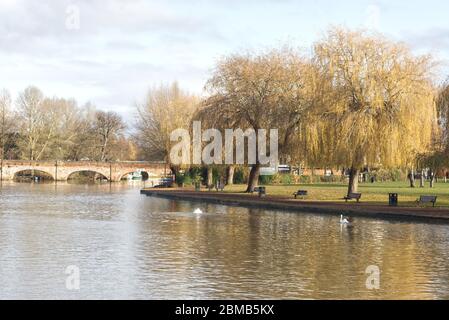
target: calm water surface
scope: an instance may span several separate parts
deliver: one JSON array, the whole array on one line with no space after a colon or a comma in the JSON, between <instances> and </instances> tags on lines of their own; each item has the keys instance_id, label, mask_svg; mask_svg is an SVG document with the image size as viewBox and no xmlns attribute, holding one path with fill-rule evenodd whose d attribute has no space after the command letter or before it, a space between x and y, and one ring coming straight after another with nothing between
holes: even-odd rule
<instances>
[{"instance_id":1,"label":"calm water surface","mask_svg":"<svg viewBox=\"0 0 449 320\"><path fill-rule=\"evenodd\" d=\"M0 299L214 299L218 298L241 299L318 299L327 298L418 299L449 298L449 225L442 225L362 219L356 219L356 226L351 229L340 227L338 214L332 216L249 209L175 201L146 197L139 194L140 185L44 185L7 183L0 190ZM381 271L381 289L377 291L366 290L366 267L377 264ZM66 268L72 264L80 268L80 291L66 290ZM190 213L198 206L207 214L197 216Z\"/></svg>"}]
</instances>

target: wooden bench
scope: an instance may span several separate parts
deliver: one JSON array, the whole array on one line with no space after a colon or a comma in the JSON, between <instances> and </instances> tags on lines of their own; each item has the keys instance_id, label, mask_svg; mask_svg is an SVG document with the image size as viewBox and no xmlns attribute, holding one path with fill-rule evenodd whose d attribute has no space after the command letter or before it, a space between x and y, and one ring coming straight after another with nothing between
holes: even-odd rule
<instances>
[{"instance_id":1,"label":"wooden bench","mask_svg":"<svg viewBox=\"0 0 449 320\"><path fill-rule=\"evenodd\" d=\"M432 203L434 208L437 200L437 196L420 196L420 197L417 201L418 205L424 204L427 203Z\"/></svg>"},{"instance_id":2,"label":"wooden bench","mask_svg":"<svg viewBox=\"0 0 449 320\"><path fill-rule=\"evenodd\" d=\"M296 200L298 196L304 197L308 196L308 191L304 190L299 190L293 194L295 198Z\"/></svg>"},{"instance_id":3,"label":"wooden bench","mask_svg":"<svg viewBox=\"0 0 449 320\"><path fill-rule=\"evenodd\" d=\"M345 197L344 198L344 199L347 203L350 200L357 200L357 202L361 202L360 201L362 194L360 193L350 193Z\"/></svg>"},{"instance_id":4,"label":"wooden bench","mask_svg":"<svg viewBox=\"0 0 449 320\"><path fill-rule=\"evenodd\" d=\"M266 187L255 187L252 192L252 193L257 192L260 198L261 197L262 197L266 195Z\"/></svg>"}]
</instances>

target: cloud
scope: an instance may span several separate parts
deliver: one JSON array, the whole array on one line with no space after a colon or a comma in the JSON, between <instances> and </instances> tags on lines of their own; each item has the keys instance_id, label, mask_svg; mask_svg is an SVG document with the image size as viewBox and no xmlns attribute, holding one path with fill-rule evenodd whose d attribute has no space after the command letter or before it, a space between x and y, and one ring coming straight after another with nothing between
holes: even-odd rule
<instances>
[{"instance_id":1,"label":"cloud","mask_svg":"<svg viewBox=\"0 0 449 320\"><path fill-rule=\"evenodd\" d=\"M438 62L437 75L437 81L441 81L447 79L449 72L449 28L431 28L421 32L407 32L403 34L402 38L412 49L412 50L418 54L432 54L433 58Z\"/></svg>"},{"instance_id":2,"label":"cloud","mask_svg":"<svg viewBox=\"0 0 449 320\"><path fill-rule=\"evenodd\" d=\"M190 10L183 10L185 3L180 1L171 2L134 0L46 0L36 1L14 0L0 0L0 83L16 93L31 84L37 85L48 94L75 97L82 101L91 100L102 108L122 110L144 95L148 87L154 83L167 82L177 80L186 84L187 88L192 91L200 92L203 86L198 79L202 80L211 60L206 58L206 50L200 48L206 43L210 44L227 41L226 37L221 34L212 17L200 12L195 13ZM67 22L79 13L79 28L67 28Z\"/></svg>"},{"instance_id":3,"label":"cloud","mask_svg":"<svg viewBox=\"0 0 449 320\"><path fill-rule=\"evenodd\" d=\"M378 30L380 27L381 12L381 8L377 5L372 4L367 7L366 12L366 19L365 26L369 29L373 29Z\"/></svg>"},{"instance_id":4,"label":"cloud","mask_svg":"<svg viewBox=\"0 0 449 320\"><path fill-rule=\"evenodd\" d=\"M420 33L410 34L406 36L407 41L412 44L416 48L430 48L445 51L449 54L449 28L433 28Z\"/></svg>"},{"instance_id":5,"label":"cloud","mask_svg":"<svg viewBox=\"0 0 449 320\"><path fill-rule=\"evenodd\" d=\"M193 0L189 1L179 0L162 1L158 0L0 0L0 87L7 86L14 94L31 84L41 87L47 94L74 97L83 102L90 100L100 108L124 110L144 96L148 87L155 84L177 80L190 91L200 93L216 58L243 49L276 46L283 39L299 38L303 46L313 41L314 33L326 29L328 24L352 21L359 26L361 18L370 29L389 26L388 18L399 12L392 12L392 7L383 0L364 0L362 4L347 2L335 4L327 0L318 0L313 3L303 0ZM407 34L401 38L422 47L438 47L449 55L449 33L443 28L416 35ZM79 23L79 27L72 28L74 22ZM397 10L402 10L402 5L397 5Z\"/></svg>"}]
</instances>

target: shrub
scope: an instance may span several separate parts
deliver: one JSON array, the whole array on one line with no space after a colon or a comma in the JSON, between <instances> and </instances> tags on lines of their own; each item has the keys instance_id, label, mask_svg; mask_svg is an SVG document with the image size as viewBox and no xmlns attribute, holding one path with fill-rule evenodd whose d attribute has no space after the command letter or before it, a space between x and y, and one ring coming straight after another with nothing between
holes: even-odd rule
<instances>
[{"instance_id":1,"label":"shrub","mask_svg":"<svg viewBox=\"0 0 449 320\"><path fill-rule=\"evenodd\" d=\"M192 185L193 180L192 179L190 175L188 174L187 173L184 177L184 184L187 185Z\"/></svg>"},{"instance_id":2,"label":"shrub","mask_svg":"<svg viewBox=\"0 0 449 320\"><path fill-rule=\"evenodd\" d=\"M176 175L176 180L175 178L176 183L178 186L182 186L184 183L184 176L183 174L180 174Z\"/></svg>"},{"instance_id":3,"label":"shrub","mask_svg":"<svg viewBox=\"0 0 449 320\"><path fill-rule=\"evenodd\" d=\"M312 180L310 176L307 176L301 175L299 181L300 184L310 184Z\"/></svg>"},{"instance_id":4,"label":"shrub","mask_svg":"<svg viewBox=\"0 0 449 320\"><path fill-rule=\"evenodd\" d=\"M388 182L394 182L401 181L406 179L406 173L399 169L379 169L379 170L371 172L369 176L369 180L372 176L373 177L377 180L375 181Z\"/></svg>"},{"instance_id":5,"label":"shrub","mask_svg":"<svg viewBox=\"0 0 449 320\"><path fill-rule=\"evenodd\" d=\"M200 183L203 179L202 174L202 168L198 167L194 167L190 169L188 174L190 177L192 181L192 184Z\"/></svg>"},{"instance_id":6,"label":"shrub","mask_svg":"<svg viewBox=\"0 0 449 320\"><path fill-rule=\"evenodd\" d=\"M294 182L294 177L290 174L281 174L280 176L281 184L288 185L293 184Z\"/></svg>"},{"instance_id":7,"label":"shrub","mask_svg":"<svg viewBox=\"0 0 449 320\"><path fill-rule=\"evenodd\" d=\"M338 176L337 176L331 175L333 176L324 176L320 177L320 181L324 183L335 183L342 182L342 177Z\"/></svg>"},{"instance_id":8,"label":"shrub","mask_svg":"<svg viewBox=\"0 0 449 320\"><path fill-rule=\"evenodd\" d=\"M264 175L260 176L259 181L260 185L289 185L295 183L296 183L295 177L293 175L289 174L278 174L280 173L273 175Z\"/></svg>"},{"instance_id":9,"label":"shrub","mask_svg":"<svg viewBox=\"0 0 449 320\"><path fill-rule=\"evenodd\" d=\"M235 172L234 173L234 183L237 184L246 184L248 180L248 175L244 168L236 168Z\"/></svg>"},{"instance_id":10,"label":"shrub","mask_svg":"<svg viewBox=\"0 0 449 320\"><path fill-rule=\"evenodd\" d=\"M274 178L276 176L270 175L272 176L265 175L263 175L259 177L259 184L264 185L268 185L273 184Z\"/></svg>"},{"instance_id":11,"label":"shrub","mask_svg":"<svg viewBox=\"0 0 449 320\"><path fill-rule=\"evenodd\" d=\"M181 174L177 175L176 180L176 184L177 182L178 186L187 186L192 185L193 181L191 176L187 173L183 173L185 174Z\"/></svg>"}]
</instances>

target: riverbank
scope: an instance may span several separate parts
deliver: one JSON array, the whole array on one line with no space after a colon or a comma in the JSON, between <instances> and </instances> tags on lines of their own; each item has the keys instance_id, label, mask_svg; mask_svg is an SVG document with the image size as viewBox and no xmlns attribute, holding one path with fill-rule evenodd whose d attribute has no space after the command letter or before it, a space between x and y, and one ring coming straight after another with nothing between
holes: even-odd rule
<instances>
[{"instance_id":1,"label":"riverbank","mask_svg":"<svg viewBox=\"0 0 449 320\"><path fill-rule=\"evenodd\" d=\"M423 195L429 195L437 196L436 207L440 208L449 209L449 183L440 182L435 184L434 188L430 188L428 182L425 188L410 188L409 182L403 181L391 182L359 183L358 192L362 193L362 203L366 204L383 206L388 204L389 198L389 193L397 193L399 197L399 207L415 207L417 198L418 199ZM336 203L343 202L343 198L347 193L348 187L347 183L316 183L312 184L290 185L271 184L266 186L268 195L278 197L291 198L293 193L299 190L308 190L308 196L304 200L312 202L332 202ZM226 187L224 191L230 193L241 193L245 191L247 187L246 185L233 185Z\"/></svg>"},{"instance_id":2,"label":"riverbank","mask_svg":"<svg viewBox=\"0 0 449 320\"><path fill-rule=\"evenodd\" d=\"M432 222L438 222L449 223L449 208L413 207L392 207L384 205L365 203L348 203L308 201L300 200L279 196L268 196L261 198L256 195L237 193L207 191L195 192L190 190L176 189L142 189L141 194L145 195L171 199L220 204L224 205L266 209L293 211L302 213L341 214L357 217L385 218L392 219L422 220Z\"/></svg>"}]
</instances>

